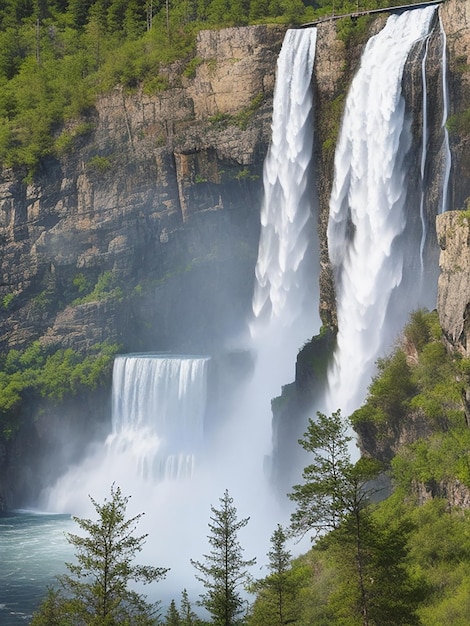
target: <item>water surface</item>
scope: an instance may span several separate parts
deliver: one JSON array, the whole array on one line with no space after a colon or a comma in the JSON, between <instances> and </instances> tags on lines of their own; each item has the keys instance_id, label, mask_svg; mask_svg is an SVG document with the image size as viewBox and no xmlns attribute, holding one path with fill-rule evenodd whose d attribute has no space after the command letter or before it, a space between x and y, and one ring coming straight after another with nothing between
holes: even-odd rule
<instances>
[{"instance_id":1,"label":"water surface","mask_svg":"<svg viewBox=\"0 0 470 626\"><path fill-rule=\"evenodd\" d=\"M0 626L12 626L28 624L32 614L43 598L49 586L55 584L55 577L65 571L65 561L71 561L73 554L73 548L67 541L65 533L73 530L75 526L69 515L59 515L39 514L31 512L16 512L0 518Z\"/></svg>"}]
</instances>

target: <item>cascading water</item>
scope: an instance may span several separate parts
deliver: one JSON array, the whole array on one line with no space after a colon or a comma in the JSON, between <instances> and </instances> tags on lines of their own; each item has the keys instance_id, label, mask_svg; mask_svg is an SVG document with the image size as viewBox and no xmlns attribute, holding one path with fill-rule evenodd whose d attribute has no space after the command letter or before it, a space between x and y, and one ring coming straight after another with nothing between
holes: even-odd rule
<instances>
[{"instance_id":1,"label":"cascading water","mask_svg":"<svg viewBox=\"0 0 470 626\"><path fill-rule=\"evenodd\" d=\"M261 209L261 229L252 305L253 318L250 324L251 348L256 357L256 366L251 382L245 391L244 412L256 419L258 436L252 438L251 444L254 455L261 453L268 457L272 454L271 399L280 394L282 385L294 380L296 356L301 346L316 333L319 327L318 304L318 291L314 279L319 273L318 250L315 221L317 206L311 162L313 150L313 96L311 84L314 63L317 33L315 28L287 31L278 60L274 99L271 142L264 164L264 197ZM246 424L252 433L253 428Z\"/></svg>"},{"instance_id":2,"label":"cascading water","mask_svg":"<svg viewBox=\"0 0 470 626\"><path fill-rule=\"evenodd\" d=\"M158 480L193 476L196 452L202 445L206 404L208 358L181 357L153 355L128 355L115 358L113 374L112 413L112 432L106 442L109 454L123 457L127 466L133 466L138 477Z\"/></svg>"},{"instance_id":3,"label":"cascading water","mask_svg":"<svg viewBox=\"0 0 470 626\"><path fill-rule=\"evenodd\" d=\"M447 210L448 196L448 191L451 167L451 156L448 131L446 127L448 115L448 96L447 73L447 58L446 35L440 15L439 17L440 31L442 43L442 92L443 106L442 129L444 137L444 150L445 154L444 159L444 171L442 189L442 201L440 211L442 214Z\"/></svg>"},{"instance_id":4,"label":"cascading water","mask_svg":"<svg viewBox=\"0 0 470 626\"><path fill-rule=\"evenodd\" d=\"M406 321L410 311L419 306L434 306L434 302L426 302L426 293L420 290L420 258L410 261L406 256L409 252L402 240L412 206L407 206L407 171L406 156L412 143L411 120L405 109L405 102L402 92L402 79L405 63L412 46L426 39L436 8L432 6L413 10L389 17L383 30L369 40L348 95L340 136L335 156L335 178L330 204L330 218L328 228L328 242L331 262L334 269L337 294L338 331L337 348L328 377L328 410L336 410L339 406L345 415L361 405L376 359L387 350ZM415 241L413 246L419 254L419 243Z\"/></svg>"},{"instance_id":5,"label":"cascading water","mask_svg":"<svg viewBox=\"0 0 470 626\"><path fill-rule=\"evenodd\" d=\"M302 319L307 326L298 330L304 341L312 329L312 289L308 285L308 273L314 262L312 247L313 234L316 230L313 219L315 207L310 168L313 146L313 98L311 85L316 43L316 28L302 30L289 30L286 34L278 60L277 78L274 99L271 143L264 165L264 199L261 210L261 230L258 257L255 272L256 278L253 299L254 321L250 329L254 338L273 326L292 328Z\"/></svg>"},{"instance_id":6,"label":"cascading water","mask_svg":"<svg viewBox=\"0 0 470 626\"><path fill-rule=\"evenodd\" d=\"M427 221L425 213L425 187L424 183L427 158L428 138L428 126L427 103L427 83L426 64L428 55L429 39L429 35L426 39L425 50L423 55L421 67L422 81L422 140L420 168L421 180L420 209L420 218L422 230L420 248L420 253L421 275L424 270L424 252L427 235Z\"/></svg>"}]
</instances>

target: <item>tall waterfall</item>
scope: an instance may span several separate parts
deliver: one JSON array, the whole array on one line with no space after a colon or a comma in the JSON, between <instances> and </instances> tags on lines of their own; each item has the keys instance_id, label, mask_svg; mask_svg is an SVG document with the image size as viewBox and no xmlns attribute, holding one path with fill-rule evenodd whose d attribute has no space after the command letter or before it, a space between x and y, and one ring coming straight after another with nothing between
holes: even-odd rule
<instances>
[{"instance_id":1,"label":"tall waterfall","mask_svg":"<svg viewBox=\"0 0 470 626\"><path fill-rule=\"evenodd\" d=\"M295 323L312 315L313 310L306 311L305 307L312 306L313 282L309 285L308 274L313 262L312 235L316 229L313 222L314 200L311 173L311 162L313 146L313 98L311 85L316 43L316 28L301 30L291 30L287 31L278 60L276 85L274 99L271 142L264 165L264 198L261 210L261 230L258 256L255 273L256 278L253 299L253 311L255 320L252 326L252 335L256 336L261 330L276 325L291 329Z\"/></svg>"},{"instance_id":2,"label":"tall waterfall","mask_svg":"<svg viewBox=\"0 0 470 626\"><path fill-rule=\"evenodd\" d=\"M317 276L319 272L318 249L316 234L317 203L312 168L314 115L312 81L317 32L315 28L287 31L278 60L274 98L271 143L263 166L264 197L261 209L261 230L252 304L253 318L250 325L252 350L256 357L255 371L250 385L246 390L244 404L256 427L253 447L268 457L272 452L272 423L271 400L280 394L282 385L294 381L296 356L299 350L319 329Z\"/></svg>"},{"instance_id":3,"label":"tall waterfall","mask_svg":"<svg viewBox=\"0 0 470 626\"><path fill-rule=\"evenodd\" d=\"M328 228L328 245L335 276L339 333L334 363L329 373L329 409L341 408L347 415L361 403L376 360L388 348L405 322L410 311L419 306L434 306L434 302L426 302L426 293L421 293L420 258L406 257L408 247L403 243L410 213L420 209L409 206L407 195L407 155L412 143L410 115L406 111L402 88L403 69L411 48L417 43L426 39L436 8L432 6L408 11L389 17L383 30L370 39L364 51L360 67L352 83L347 99L341 131L335 155L335 178L330 204L330 216ZM415 242L415 247L419 256L419 244Z\"/></svg>"},{"instance_id":4,"label":"tall waterfall","mask_svg":"<svg viewBox=\"0 0 470 626\"><path fill-rule=\"evenodd\" d=\"M122 459L135 470L138 477L156 480L160 479L189 477L193 474L196 454L202 443L206 405L207 371L208 358L181 357L152 355L128 355L115 358L113 377L112 404L112 433L106 441L109 454L122 455Z\"/></svg>"},{"instance_id":5,"label":"tall waterfall","mask_svg":"<svg viewBox=\"0 0 470 626\"><path fill-rule=\"evenodd\" d=\"M441 17L439 15L439 20L442 45L442 89L443 107L442 128L444 136L444 150L445 154L444 161L444 171L442 189L442 200L440 212L443 213L447 210L449 181L450 177L451 163L451 156L448 131L446 125L448 117L448 95L447 72L447 58L446 35L445 30L443 26Z\"/></svg>"}]
</instances>

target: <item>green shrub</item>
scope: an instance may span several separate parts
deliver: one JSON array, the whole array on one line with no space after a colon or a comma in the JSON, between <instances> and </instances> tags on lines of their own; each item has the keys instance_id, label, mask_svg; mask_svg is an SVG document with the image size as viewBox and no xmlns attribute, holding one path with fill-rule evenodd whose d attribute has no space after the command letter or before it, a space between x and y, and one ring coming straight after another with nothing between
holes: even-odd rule
<instances>
[{"instance_id":1,"label":"green shrub","mask_svg":"<svg viewBox=\"0 0 470 626\"><path fill-rule=\"evenodd\" d=\"M4 356L0 373L0 431L4 437L11 437L20 424L17 412L25 398L46 398L53 401L59 401L68 395L75 395L81 390L97 388L107 382L111 374L114 357L119 350L119 345L104 343L95 345L88 354L82 354L71 349L57 348L47 348L34 341L25 351L13 350Z\"/></svg>"},{"instance_id":2,"label":"green shrub","mask_svg":"<svg viewBox=\"0 0 470 626\"><path fill-rule=\"evenodd\" d=\"M91 157L87 164L87 168L92 172L99 174L104 174L110 170L112 166L109 157L97 156Z\"/></svg>"}]
</instances>

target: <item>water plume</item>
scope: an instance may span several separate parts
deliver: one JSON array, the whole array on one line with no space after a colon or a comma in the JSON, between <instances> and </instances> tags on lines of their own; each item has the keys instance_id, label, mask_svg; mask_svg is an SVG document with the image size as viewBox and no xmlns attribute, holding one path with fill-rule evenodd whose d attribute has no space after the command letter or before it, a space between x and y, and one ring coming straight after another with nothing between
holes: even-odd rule
<instances>
[{"instance_id":1,"label":"water plume","mask_svg":"<svg viewBox=\"0 0 470 626\"><path fill-rule=\"evenodd\" d=\"M433 306L424 290L420 290L422 264L419 258L420 243L414 241L408 246L404 236L409 215L415 209L409 205L407 178L408 170L406 158L412 144L411 121L402 92L403 70L411 48L427 38L436 7L432 6L390 16L383 30L370 39L364 51L359 69L351 84L335 156L335 177L330 203L328 242L331 261L334 271L337 296L338 332L337 347L328 376L328 410L342 409L346 415L361 405L377 359L387 350L404 324L410 311L419 306Z\"/></svg>"}]
</instances>

